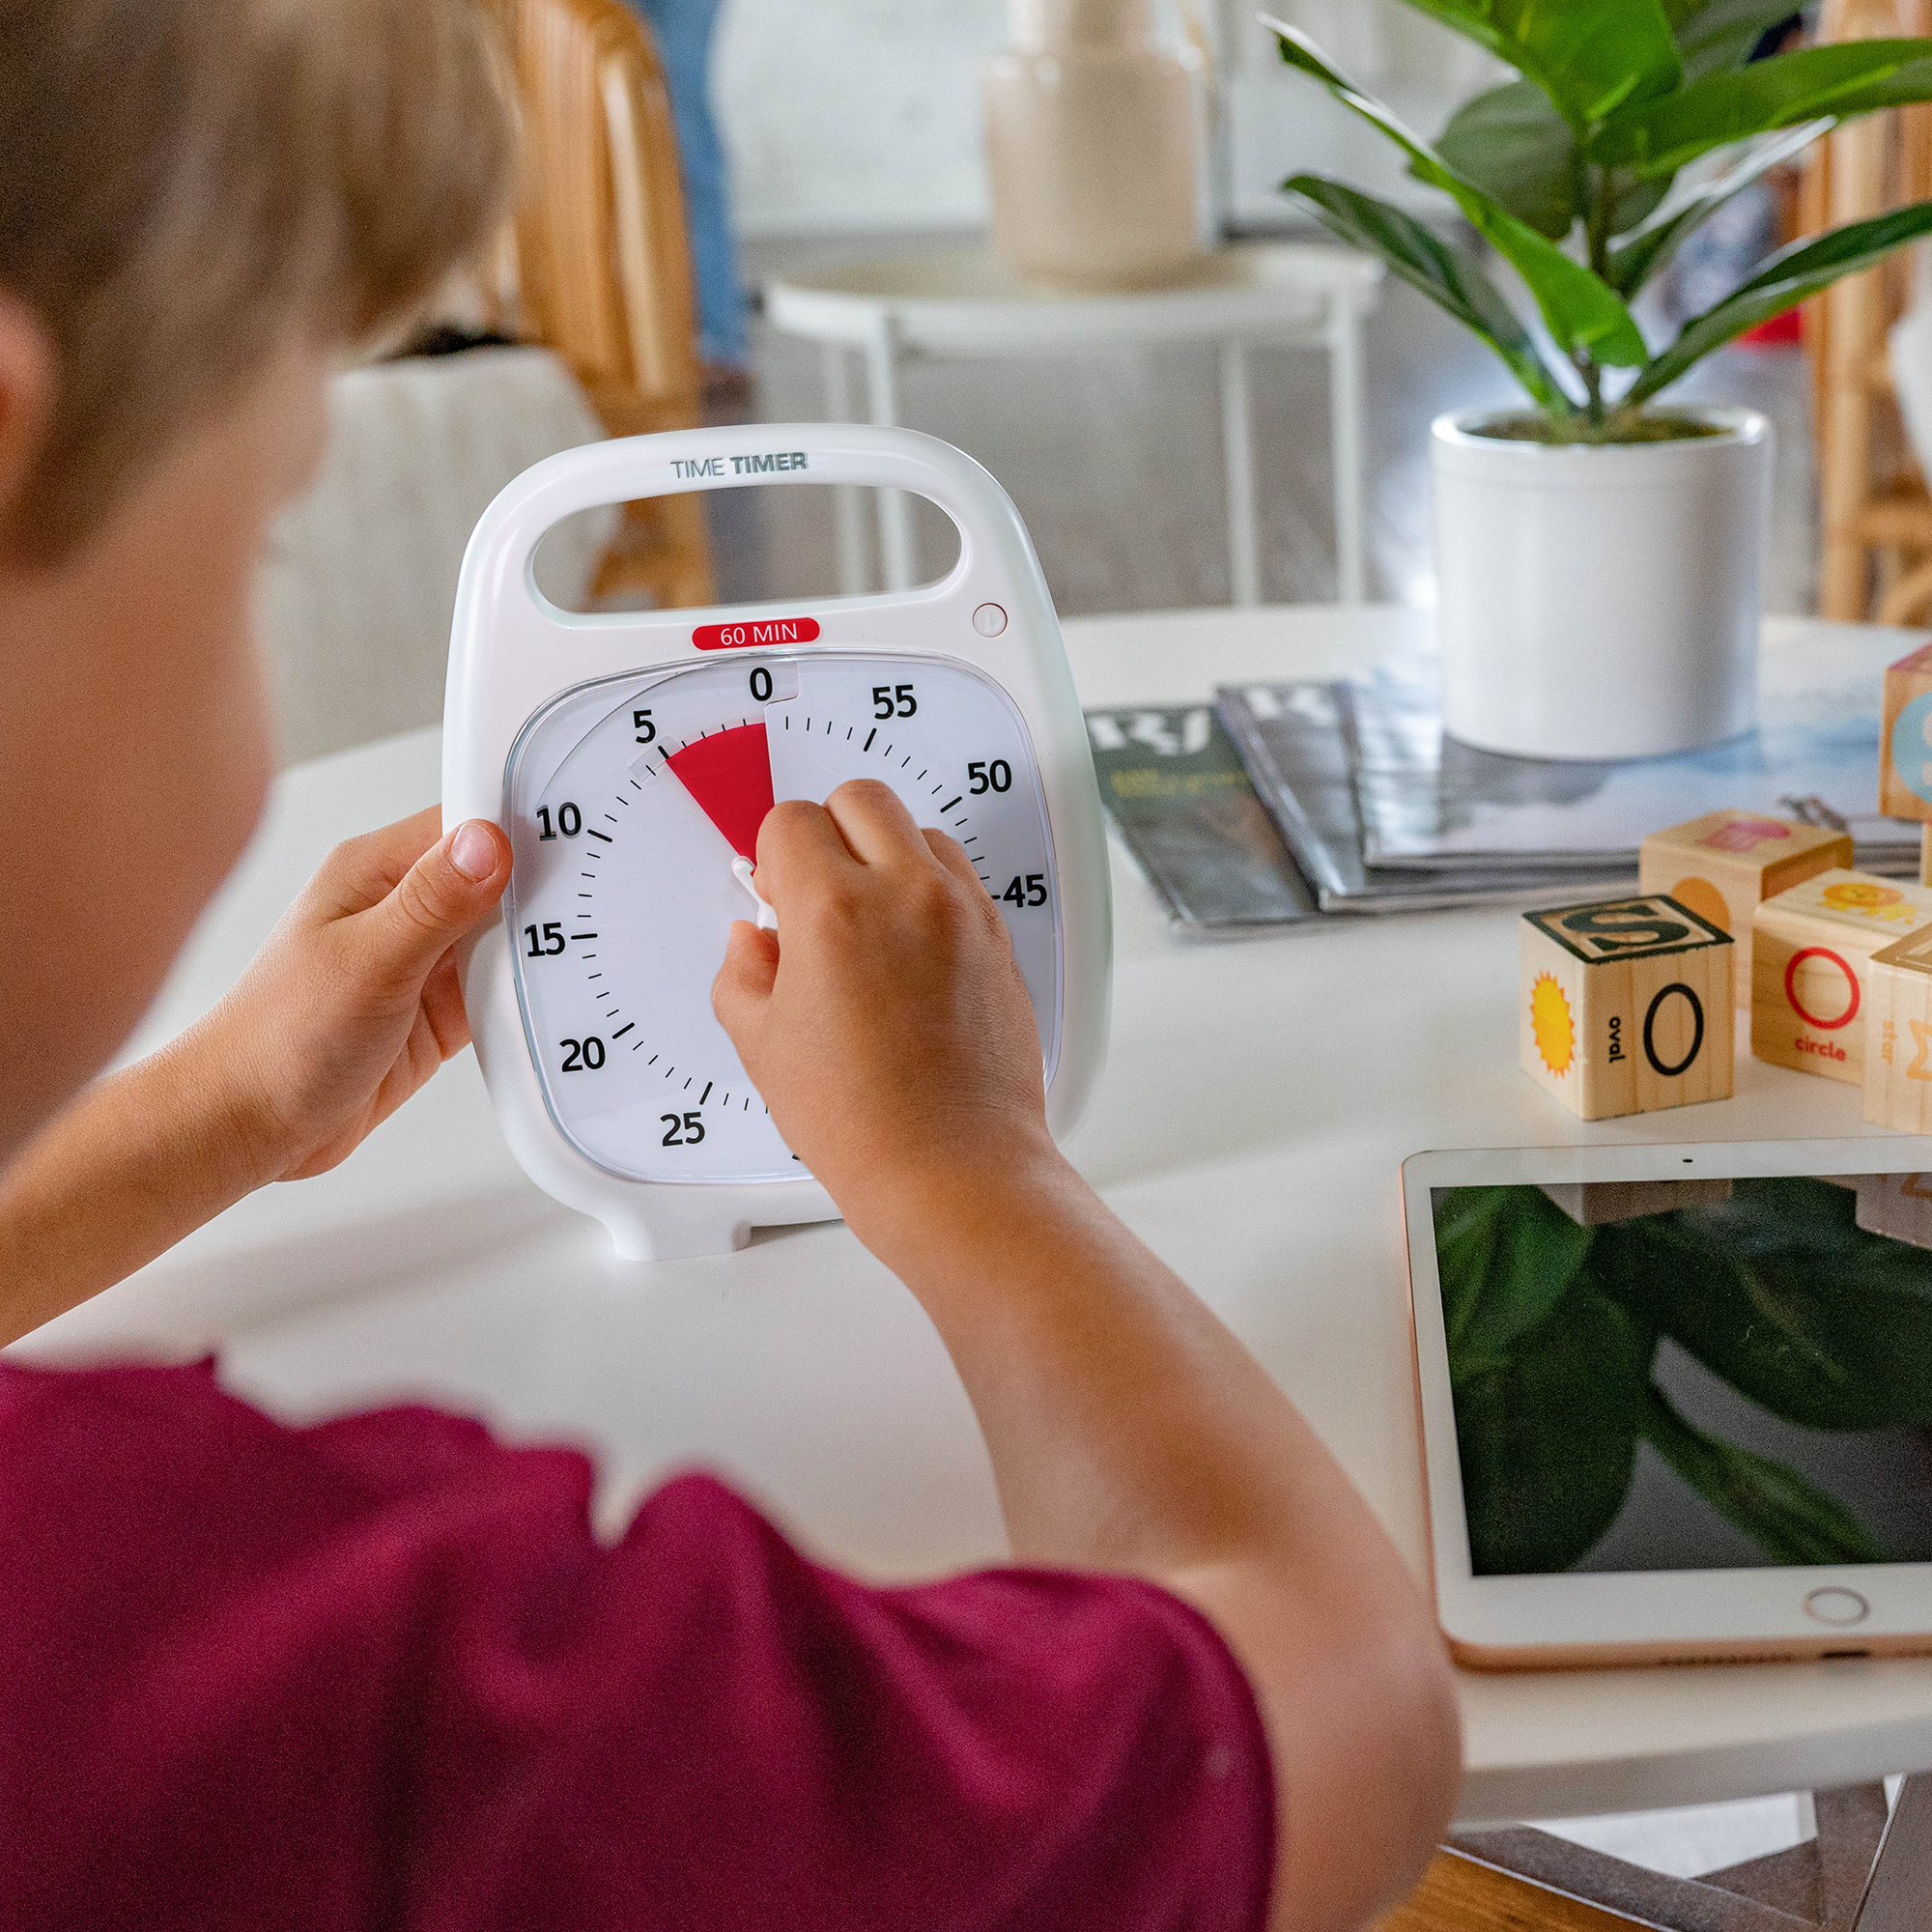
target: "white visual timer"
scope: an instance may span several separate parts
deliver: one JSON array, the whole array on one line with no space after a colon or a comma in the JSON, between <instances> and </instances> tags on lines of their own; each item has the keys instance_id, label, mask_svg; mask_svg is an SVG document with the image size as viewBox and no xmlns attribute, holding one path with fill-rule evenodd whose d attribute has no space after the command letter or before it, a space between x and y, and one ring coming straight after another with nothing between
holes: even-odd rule
<instances>
[{"instance_id":1,"label":"white visual timer","mask_svg":"<svg viewBox=\"0 0 1932 1932\"><path fill-rule=\"evenodd\" d=\"M731 922L770 919L753 875L757 828L775 800L823 800L849 779L888 783L920 822L957 838L1005 920L1037 1024L1052 1130L1063 1136L1084 1107L1103 1061L1109 994L1110 911L1103 836L1089 747L1051 604L1025 528L999 484L957 449L911 432L810 424L692 432L599 443L539 463L498 496L471 537L460 580L445 705L444 822L488 816L509 831L516 864L502 912L464 960L464 994L489 1091L512 1151L539 1186L604 1222L623 1255L654 1259L742 1246L753 1227L831 1218L838 1210L785 1145L710 1006ZM542 534L564 516L595 505L683 491L786 482L879 485L926 495L959 526L962 554L943 582L908 592L755 610L580 615L557 610L537 589L531 564Z\"/></svg>"}]
</instances>

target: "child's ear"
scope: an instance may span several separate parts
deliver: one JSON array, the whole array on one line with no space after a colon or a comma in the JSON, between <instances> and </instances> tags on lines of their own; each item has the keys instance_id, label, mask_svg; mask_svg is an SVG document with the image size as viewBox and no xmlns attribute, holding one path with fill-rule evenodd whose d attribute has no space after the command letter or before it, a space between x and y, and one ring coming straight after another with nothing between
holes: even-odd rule
<instances>
[{"instance_id":1,"label":"child's ear","mask_svg":"<svg viewBox=\"0 0 1932 1932\"><path fill-rule=\"evenodd\" d=\"M58 384L58 357L51 335L36 312L11 291L0 286L0 557L14 546L20 519L33 515L27 495L44 449Z\"/></svg>"}]
</instances>

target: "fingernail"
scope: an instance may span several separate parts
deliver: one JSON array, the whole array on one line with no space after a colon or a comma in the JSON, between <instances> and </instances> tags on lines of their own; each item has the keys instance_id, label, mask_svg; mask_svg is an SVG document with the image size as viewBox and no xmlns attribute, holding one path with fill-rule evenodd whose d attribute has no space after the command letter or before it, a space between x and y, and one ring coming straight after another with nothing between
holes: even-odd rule
<instances>
[{"instance_id":1,"label":"fingernail","mask_svg":"<svg viewBox=\"0 0 1932 1932\"><path fill-rule=\"evenodd\" d=\"M459 828L452 839L450 847L451 861L459 871L472 881L483 881L493 873L497 861L497 849L495 841L486 826L481 821L469 821Z\"/></svg>"}]
</instances>

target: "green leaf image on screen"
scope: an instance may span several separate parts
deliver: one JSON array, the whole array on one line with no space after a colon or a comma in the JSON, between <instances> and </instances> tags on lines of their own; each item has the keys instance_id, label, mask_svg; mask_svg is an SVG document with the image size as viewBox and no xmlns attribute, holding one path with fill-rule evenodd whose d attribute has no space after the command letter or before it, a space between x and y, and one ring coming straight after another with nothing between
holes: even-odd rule
<instances>
[{"instance_id":1,"label":"green leaf image on screen","mask_svg":"<svg viewBox=\"0 0 1932 1932\"><path fill-rule=\"evenodd\" d=\"M1656 1452L1655 1480L1682 1482L1772 1565L1927 1560L1932 1548L1900 1549L1868 1505L1849 1502L1797 1456L1770 1456L1692 1412L1660 1383L1673 1346L1689 1378L1740 1399L1783 1441L1831 1443L1834 1470L1887 1432L1926 1431L1924 1469L1932 1477L1932 1252L1861 1226L1853 1179L1739 1179L1724 1200L1583 1226L1538 1186L1438 1189L1434 1198L1435 1228L1472 1567L1476 1575L1543 1574L1580 1566L1634 1503L1641 1446Z\"/></svg>"}]
</instances>

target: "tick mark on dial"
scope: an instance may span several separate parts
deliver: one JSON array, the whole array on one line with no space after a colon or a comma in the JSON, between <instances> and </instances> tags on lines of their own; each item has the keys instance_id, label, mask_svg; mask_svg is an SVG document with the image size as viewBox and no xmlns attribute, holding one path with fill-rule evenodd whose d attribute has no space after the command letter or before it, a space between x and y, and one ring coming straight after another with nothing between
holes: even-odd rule
<instances>
[{"instance_id":1,"label":"tick mark on dial","mask_svg":"<svg viewBox=\"0 0 1932 1932\"><path fill-rule=\"evenodd\" d=\"M862 752L869 752L876 735L876 726L868 732L867 738L862 747Z\"/></svg>"},{"instance_id":2,"label":"tick mark on dial","mask_svg":"<svg viewBox=\"0 0 1932 1932\"><path fill-rule=\"evenodd\" d=\"M963 795L959 795L940 808L942 814L950 812L955 807L962 803ZM935 793L944 787L935 787Z\"/></svg>"},{"instance_id":3,"label":"tick mark on dial","mask_svg":"<svg viewBox=\"0 0 1932 1932\"><path fill-rule=\"evenodd\" d=\"M600 979L604 976L599 972L587 976L589 980L596 980Z\"/></svg>"},{"instance_id":4,"label":"tick mark on dial","mask_svg":"<svg viewBox=\"0 0 1932 1932\"><path fill-rule=\"evenodd\" d=\"M707 1100L710 1094L715 1083L711 1082L707 1082L706 1088L700 1097L700 1107Z\"/></svg>"},{"instance_id":5,"label":"tick mark on dial","mask_svg":"<svg viewBox=\"0 0 1932 1932\"><path fill-rule=\"evenodd\" d=\"M610 835L602 833L594 828L590 828L587 836L601 839L605 842L614 842ZM611 815L606 814L607 818Z\"/></svg>"},{"instance_id":6,"label":"tick mark on dial","mask_svg":"<svg viewBox=\"0 0 1932 1932\"><path fill-rule=\"evenodd\" d=\"M592 932L581 932L575 935L569 935L571 939L582 940L594 939L599 937L599 933ZM581 914L580 917L589 916Z\"/></svg>"},{"instance_id":7,"label":"tick mark on dial","mask_svg":"<svg viewBox=\"0 0 1932 1932\"><path fill-rule=\"evenodd\" d=\"M653 1055L649 1061L647 1061L647 1066L655 1065L658 1057L659 1056Z\"/></svg>"},{"instance_id":8,"label":"tick mark on dial","mask_svg":"<svg viewBox=\"0 0 1932 1932\"><path fill-rule=\"evenodd\" d=\"M689 1088L696 1076L692 1076L687 1078L681 1091L688 1092Z\"/></svg>"},{"instance_id":9,"label":"tick mark on dial","mask_svg":"<svg viewBox=\"0 0 1932 1932\"><path fill-rule=\"evenodd\" d=\"M625 1026L615 1032L612 1036L613 1041L633 1030L636 1024L635 1022L627 1022Z\"/></svg>"}]
</instances>

